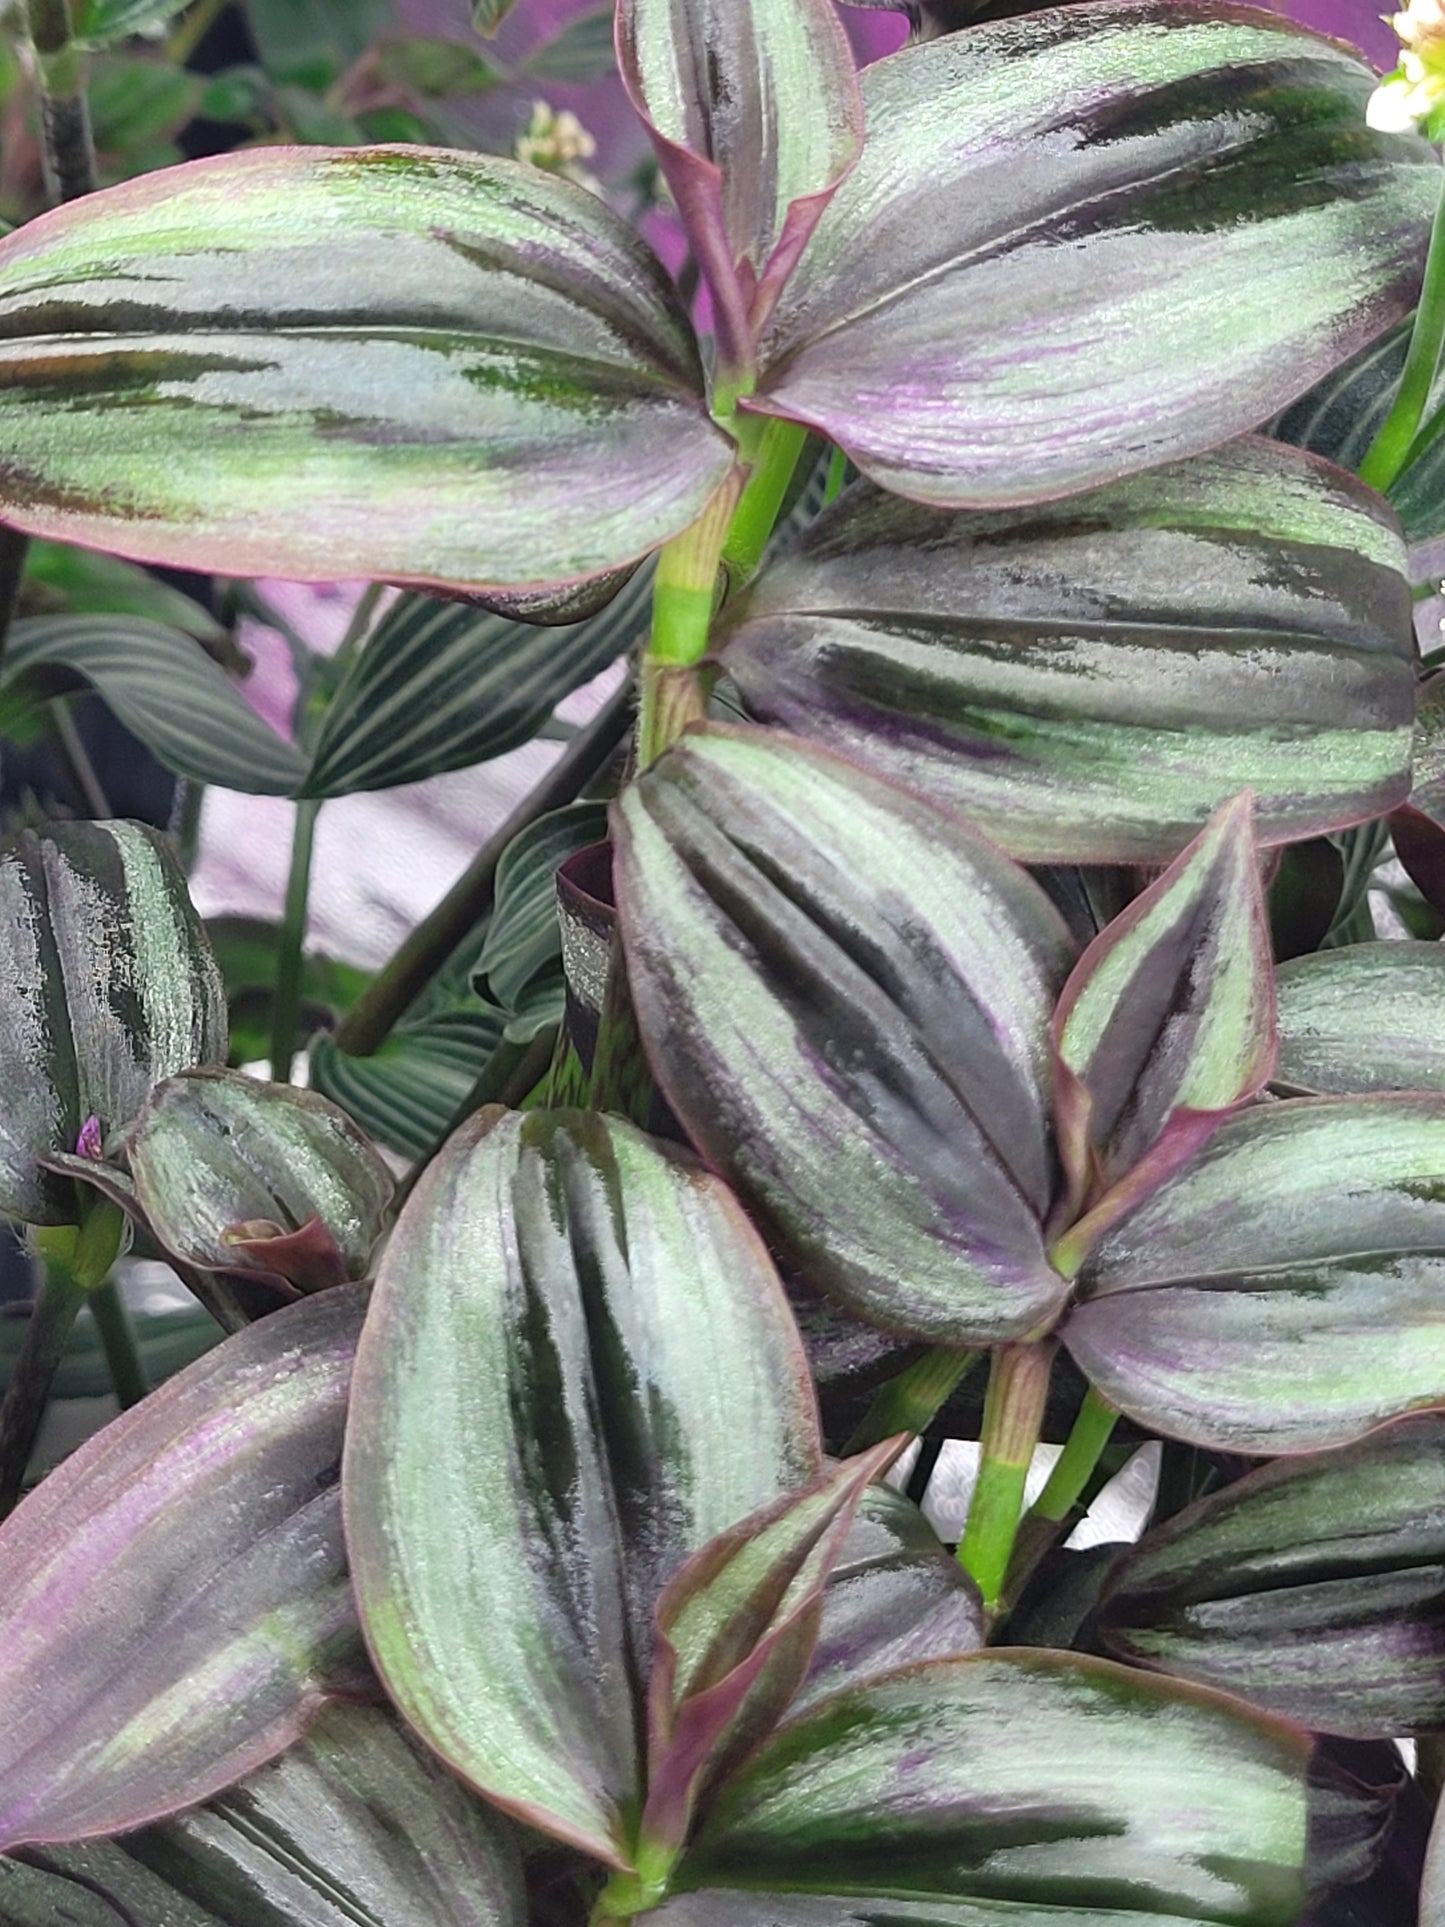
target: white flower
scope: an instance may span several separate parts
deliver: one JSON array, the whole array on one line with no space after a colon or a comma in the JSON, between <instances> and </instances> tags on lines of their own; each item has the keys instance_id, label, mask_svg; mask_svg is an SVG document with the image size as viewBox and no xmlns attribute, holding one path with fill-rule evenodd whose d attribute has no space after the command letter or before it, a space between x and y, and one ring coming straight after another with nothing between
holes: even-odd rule
<instances>
[{"instance_id":1,"label":"white flower","mask_svg":"<svg viewBox=\"0 0 1445 1927\"><path fill-rule=\"evenodd\" d=\"M1383 133L1406 133L1420 126L1433 140L1445 132L1445 0L1411 0L1406 10L1391 16L1391 23L1404 48L1399 66L1384 77L1369 100L1366 117L1369 126Z\"/></svg>"}]
</instances>

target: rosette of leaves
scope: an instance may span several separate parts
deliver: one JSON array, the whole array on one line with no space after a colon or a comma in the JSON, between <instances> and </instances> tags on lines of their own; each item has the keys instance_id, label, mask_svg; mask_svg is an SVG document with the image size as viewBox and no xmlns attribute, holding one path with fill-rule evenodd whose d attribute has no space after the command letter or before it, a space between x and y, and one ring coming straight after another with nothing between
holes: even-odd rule
<instances>
[{"instance_id":1,"label":"rosette of leaves","mask_svg":"<svg viewBox=\"0 0 1445 1927\"><path fill-rule=\"evenodd\" d=\"M0 1898L26 1924L73 1879L91 1893L229 1921L238 1877L256 1887L280 1922L281 1867L345 1894L368 1869L375 1829L340 1824L349 1787L379 1816L412 1808L417 1853L466 1809L395 1740L322 1720L299 1754L286 1749L325 1698L363 1691L340 1589L344 1556L379 1682L406 1720L459 1779L569 1849L548 1876L572 1918L614 1923L654 1910L664 1922L933 1920L964 1927L996 1910L1083 1927L1103 1897L1121 1923L1174 1919L1289 1927L1313 1879L1311 1839L1343 1819L1311 1786L1309 1740L1240 1702L1075 1655L980 1652L977 1595L901 1500L858 1502L897 1445L824 1467L811 1388L785 1298L764 1246L719 1180L619 1120L546 1112L482 1115L455 1138L413 1192L385 1255L366 1317L352 1287L318 1293L227 1341L79 1452L0 1528L6 1563L42 1541L65 1552L5 1603L0 1692L18 1707L0 1754L2 1838L26 1863L0 1861ZM498 1927L527 1922L505 1824L476 1820L448 1877ZM64 1706L24 1699L38 1668L66 1681ZM241 1777L242 1784L199 1813L133 1832ZM372 1917L399 1927L410 1900L381 1887ZM333 1480L350 1377L340 1514ZM221 1532L231 1550L221 1578L207 1552ZM120 1850L72 1844L125 1832Z\"/></svg>"}]
</instances>

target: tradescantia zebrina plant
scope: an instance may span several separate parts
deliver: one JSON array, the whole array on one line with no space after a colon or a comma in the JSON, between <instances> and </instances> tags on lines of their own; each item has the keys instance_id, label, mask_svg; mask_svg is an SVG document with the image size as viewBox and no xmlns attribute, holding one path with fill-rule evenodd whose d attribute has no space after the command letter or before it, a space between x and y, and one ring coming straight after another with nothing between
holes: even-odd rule
<instances>
[{"instance_id":1,"label":"tradescantia zebrina plant","mask_svg":"<svg viewBox=\"0 0 1445 1927\"><path fill-rule=\"evenodd\" d=\"M0 1506L14 1499L67 1322L130 1228L230 1334L42 1477L0 1527L0 1920L282 1927L622 1927L1326 1927L1403 1918L1370 1907L1424 1798L1379 1744L1445 1726L1439 1408L1445 1408L1445 1102L1438 944L1317 944L1358 924L1377 823L1410 793L1416 714L1409 555L1391 502L1320 454L1264 432L1287 409L1341 410L1370 347L1420 299L1415 363L1442 313L1433 149L1366 123L1374 75L1343 47L1244 6L1103 0L978 26L957 6L907 6L918 40L857 77L833 0L620 0L615 45L707 296L694 312L622 216L579 185L521 164L431 148L256 148L79 197L0 242L0 514L14 530L190 568L403 582L564 629L654 579L633 760L612 787L611 848L568 876L569 1029L505 1105L477 1101L400 1189L359 1126L326 1098L229 1070L212 960L162 839L119 824L49 826L0 848L3 1205L49 1263L47 1293L0 1413ZM456 629L412 598L365 639L316 735L266 780L313 796L378 754L432 645L458 675ZM977 1441L978 1475L956 1553L887 1479L910 1435L938 1426ZM1154 1524L1108 1574L1061 1542L1122 1455L1162 1443ZM26 17L49 130L84 131L65 6L35 0ZM557 941L520 890L485 930L483 979L549 966ZM1370 481L1422 489L1423 392L1405 367ZM550 870L601 822L596 794L566 821L538 809L493 875ZM870 1362L872 1403L841 1417L827 1346ZM1298 942L1299 879L1340 877L1315 938ZM404 952L411 989L456 959L456 929ZM1044 1433L1064 1449L1028 1509L1026 1482ZM982 1353L987 1393L951 1396Z\"/></svg>"}]
</instances>

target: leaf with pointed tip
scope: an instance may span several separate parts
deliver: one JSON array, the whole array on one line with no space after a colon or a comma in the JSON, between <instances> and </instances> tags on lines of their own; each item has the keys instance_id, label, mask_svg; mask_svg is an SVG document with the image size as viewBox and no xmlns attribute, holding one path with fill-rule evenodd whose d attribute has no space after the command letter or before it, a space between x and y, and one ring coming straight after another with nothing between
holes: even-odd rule
<instances>
[{"instance_id":1,"label":"leaf with pointed tip","mask_svg":"<svg viewBox=\"0 0 1445 1927\"><path fill-rule=\"evenodd\" d=\"M301 794L317 798L395 787L487 761L531 739L562 700L633 646L648 629L653 571L640 571L608 607L573 627L553 631L423 596L404 596L388 611L346 676L325 715Z\"/></svg>"},{"instance_id":2,"label":"leaf with pointed tip","mask_svg":"<svg viewBox=\"0 0 1445 1927\"><path fill-rule=\"evenodd\" d=\"M556 901L557 871L567 858L605 839L607 831L606 805L582 801L546 815L513 838L497 868L494 906L474 975L476 987L504 1008L511 1008L541 973L557 965L563 948Z\"/></svg>"},{"instance_id":3,"label":"leaf with pointed tip","mask_svg":"<svg viewBox=\"0 0 1445 1927\"><path fill-rule=\"evenodd\" d=\"M74 1919L82 1927L308 1927L488 1927L525 1927L518 1848L513 1832L410 1739L394 1715L376 1708L329 1705L297 1746L208 1805L115 1841L35 1851L27 1868L0 1858L0 1914L10 1927L50 1927ZM68 1911L90 1904L94 1915Z\"/></svg>"},{"instance_id":4,"label":"leaf with pointed tip","mask_svg":"<svg viewBox=\"0 0 1445 1927\"><path fill-rule=\"evenodd\" d=\"M311 1049L310 1068L312 1086L347 1111L368 1134L406 1158L430 1154L502 1047L507 1027L506 1013L478 1001L472 1008L442 1011L398 1026L372 1055L360 1056L341 1050L330 1037L318 1038Z\"/></svg>"},{"instance_id":5,"label":"leaf with pointed tip","mask_svg":"<svg viewBox=\"0 0 1445 1927\"><path fill-rule=\"evenodd\" d=\"M1222 808L1192 845L1088 946L1065 986L1053 1019L1055 1065L1054 1111L1065 1168L1077 1203L1121 1180L1185 1113L1194 1128L1175 1134L1182 1156L1205 1140L1228 1108L1259 1090L1268 1079L1275 1056L1273 969L1269 927L1260 880L1249 793Z\"/></svg>"},{"instance_id":6,"label":"leaf with pointed tip","mask_svg":"<svg viewBox=\"0 0 1445 1927\"><path fill-rule=\"evenodd\" d=\"M388 1243L358 1364L344 1473L348 1540L366 1637L391 1695L414 1726L457 1772L509 1811L612 1864L624 1866L641 1786L641 1719L656 1597L683 1561L739 1518L817 1476L819 1445L811 1384L785 1299L763 1245L723 1186L619 1120L580 1112L490 1112L459 1130L418 1183Z\"/></svg>"},{"instance_id":7,"label":"leaf with pointed tip","mask_svg":"<svg viewBox=\"0 0 1445 1927\"><path fill-rule=\"evenodd\" d=\"M1363 1738L1420 1734L1445 1726L1445 1414L1425 1413L1403 1419L1342 1450L1268 1465L1177 1515L1125 1553L1106 1589L1099 1620L1107 1647L1125 1660L1225 1690L1312 1728Z\"/></svg>"},{"instance_id":8,"label":"leaf with pointed tip","mask_svg":"<svg viewBox=\"0 0 1445 1927\"><path fill-rule=\"evenodd\" d=\"M288 1747L330 1693L364 1691L367 1677L346 1568L337 1481L349 1379L364 1306L362 1293L348 1287L304 1299L230 1338L90 1439L43 1482L0 1528L0 1852L28 1842L60 1842L125 1831L208 1797Z\"/></svg>"},{"instance_id":9,"label":"leaf with pointed tip","mask_svg":"<svg viewBox=\"0 0 1445 1927\"><path fill-rule=\"evenodd\" d=\"M981 1648L985 1642L982 1602L973 1582L944 1547L917 1507L887 1486L872 1486L864 1494L840 1558L833 1568L824 1594L821 1626L806 1678L792 1704L794 1713L839 1690L863 1684L870 1678L927 1660L959 1656Z\"/></svg>"},{"instance_id":10,"label":"leaf with pointed tip","mask_svg":"<svg viewBox=\"0 0 1445 1927\"><path fill-rule=\"evenodd\" d=\"M189 0L79 0L73 11L74 37L81 46L88 49L108 47L120 43L134 34L163 26L172 16L182 10Z\"/></svg>"},{"instance_id":11,"label":"leaf with pointed tip","mask_svg":"<svg viewBox=\"0 0 1445 1927\"><path fill-rule=\"evenodd\" d=\"M1445 949L1438 943L1395 940L1347 946L1296 959L1280 967L1276 975L1280 1047L1274 1082L1292 1092L1349 1094L1382 1091L1445 1090Z\"/></svg>"},{"instance_id":12,"label":"leaf with pointed tip","mask_svg":"<svg viewBox=\"0 0 1445 1927\"><path fill-rule=\"evenodd\" d=\"M1445 1098L1432 1096L1297 1099L1253 1109L1224 1124L1200 1154L1096 1243L1078 1278L1084 1300L1070 1313L1062 1334L1077 1363L1104 1396L1151 1429L1214 1450L1259 1454L1301 1453L1350 1442L1384 1421L1437 1399L1445 1382Z\"/></svg>"},{"instance_id":13,"label":"leaf with pointed tip","mask_svg":"<svg viewBox=\"0 0 1445 1927\"><path fill-rule=\"evenodd\" d=\"M1112 0L1080 10L1062 7L913 46L868 68L861 81L869 127L862 156L829 205L763 336L758 391L746 404L820 429L881 485L943 506L984 508L1057 498L1215 446L1256 426L1405 312L1413 300L1439 181L1425 142L1368 132L1363 114L1378 76L1345 46L1228 0L1179 10L1166 0Z\"/></svg>"},{"instance_id":14,"label":"leaf with pointed tip","mask_svg":"<svg viewBox=\"0 0 1445 1927\"><path fill-rule=\"evenodd\" d=\"M25 686L44 690L47 672L65 671L96 690L114 714L167 768L184 777L248 794L290 795L306 773L306 759L253 711L235 684L189 635L147 620L114 616L66 616L21 619L13 625L4 661L5 685L23 679Z\"/></svg>"},{"instance_id":15,"label":"leaf with pointed tip","mask_svg":"<svg viewBox=\"0 0 1445 1927\"><path fill-rule=\"evenodd\" d=\"M1046 1026L1072 950L1061 920L1038 886L962 820L780 732L710 725L693 731L623 795L614 814L619 914L640 1030L660 1086L691 1137L798 1262L808 1281L882 1326L958 1347L1019 1337L1058 1312L1066 1287L1045 1261L1040 1223L1052 1199Z\"/></svg>"},{"instance_id":16,"label":"leaf with pointed tip","mask_svg":"<svg viewBox=\"0 0 1445 1927\"><path fill-rule=\"evenodd\" d=\"M23 530L204 570L312 578L363 576L502 591L582 582L626 565L693 521L733 465L731 445L707 418L695 341L662 269L599 197L533 167L436 148L261 148L164 170L70 204L0 241L0 514Z\"/></svg>"},{"instance_id":17,"label":"leaf with pointed tip","mask_svg":"<svg viewBox=\"0 0 1445 1927\"><path fill-rule=\"evenodd\" d=\"M1292 1927L1306 1898L1309 1742L1298 1731L1213 1694L1080 1657L1038 1653L990 1653L910 1667L823 1701L781 1726L722 1791L679 1870L679 1885L747 1890L759 1898L756 1914L736 1891L728 1914L715 1895L670 1903L657 1914L657 1927L761 1927L920 1920L955 1927L1089 1927L1161 1927L1165 1921ZM818 1896L814 1909L790 1896Z\"/></svg>"},{"instance_id":18,"label":"leaf with pointed tip","mask_svg":"<svg viewBox=\"0 0 1445 1927\"><path fill-rule=\"evenodd\" d=\"M128 1123L158 1080L178 1070L225 1060L225 1002L220 978L178 866L164 837L136 823L54 823L40 832L24 831L0 845L0 972L7 1015L0 1032L0 1211L29 1224L76 1223L77 1203L71 1182L41 1169L38 1160L50 1152L73 1152L86 1121L96 1117L103 1135Z\"/></svg>"},{"instance_id":19,"label":"leaf with pointed tip","mask_svg":"<svg viewBox=\"0 0 1445 1927\"><path fill-rule=\"evenodd\" d=\"M364 1275L393 1191L392 1178L369 1142L343 1112L312 1091L258 1081L234 1071L213 1070L178 1075L157 1085L127 1136L125 1149L139 1207L163 1246L187 1264L209 1270L275 1272L304 1291L315 1291Z\"/></svg>"},{"instance_id":20,"label":"leaf with pointed tip","mask_svg":"<svg viewBox=\"0 0 1445 1927\"><path fill-rule=\"evenodd\" d=\"M471 0L473 23L478 33L485 37L490 37L497 33L514 5L516 0Z\"/></svg>"},{"instance_id":21,"label":"leaf with pointed tip","mask_svg":"<svg viewBox=\"0 0 1445 1927\"><path fill-rule=\"evenodd\" d=\"M1372 492L1314 458L1251 437L1209 454L1054 506L1008 514L963 516L916 506L861 483L846 492L726 617L723 662L754 716L795 731L964 812L1014 856L1030 862L1159 862L1175 855L1227 798L1253 788L1262 842L1291 840L1387 810L1407 793L1414 710L1414 644L1404 548L1390 510Z\"/></svg>"},{"instance_id":22,"label":"leaf with pointed tip","mask_svg":"<svg viewBox=\"0 0 1445 1927\"><path fill-rule=\"evenodd\" d=\"M849 43L829 0L617 0L617 48L620 71L633 104L645 122L695 255L712 289L722 367L733 376L750 364L753 337L799 260L827 205L859 154L863 135L862 105Z\"/></svg>"},{"instance_id":23,"label":"leaf with pointed tip","mask_svg":"<svg viewBox=\"0 0 1445 1927\"><path fill-rule=\"evenodd\" d=\"M774 1727L806 1675L819 1630L825 1586L841 1552L863 1491L895 1459L903 1441L897 1438L829 1470L810 1488L764 1508L714 1539L691 1558L666 1586L657 1604L657 1635L649 1693L647 1798L638 1834L649 1851L680 1851L700 1797Z\"/></svg>"}]
</instances>

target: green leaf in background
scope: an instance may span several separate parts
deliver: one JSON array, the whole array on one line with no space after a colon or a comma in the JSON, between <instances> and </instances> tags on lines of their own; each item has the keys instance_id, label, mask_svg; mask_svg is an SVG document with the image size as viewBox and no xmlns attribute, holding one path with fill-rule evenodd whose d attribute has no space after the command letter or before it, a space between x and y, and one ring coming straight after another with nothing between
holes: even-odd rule
<instances>
[{"instance_id":1,"label":"green leaf in background","mask_svg":"<svg viewBox=\"0 0 1445 1927\"><path fill-rule=\"evenodd\" d=\"M1382 813L1407 794L1414 709L1414 641L1403 545L1392 514L1378 496L1321 461L1252 437L1196 459L1045 508L966 517L920 507L861 484L847 491L725 616L723 661L753 715L800 733L962 811L1013 855L1028 862L1161 862L1175 855L1228 797L1253 789L1261 841L1272 844Z\"/></svg>"},{"instance_id":2,"label":"green leaf in background","mask_svg":"<svg viewBox=\"0 0 1445 1927\"><path fill-rule=\"evenodd\" d=\"M382 41L375 53L376 70L382 79L410 90L426 99L446 99L479 93L499 81L498 72L469 45L449 40L409 37Z\"/></svg>"},{"instance_id":3,"label":"green leaf in background","mask_svg":"<svg viewBox=\"0 0 1445 1927\"><path fill-rule=\"evenodd\" d=\"M1229 1107L1259 1090L1269 1077L1275 1055L1273 961L1252 818L1252 799L1247 795L1224 806L1190 847L1092 942L1069 977L1053 1019L1055 1063L1054 1112L1075 1207L1125 1177L1169 1133L1181 1158L1203 1141Z\"/></svg>"},{"instance_id":4,"label":"green leaf in background","mask_svg":"<svg viewBox=\"0 0 1445 1927\"><path fill-rule=\"evenodd\" d=\"M141 618L99 615L21 618L13 625L4 663L4 689L19 687L44 693L46 672L64 671L96 690L115 715L165 766L181 776L248 794L286 795L295 792L306 774L306 759L253 711L236 684L189 635Z\"/></svg>"},{"instance_id":5,"label":"green leaf in background","mask_svg":"<svg viewBox=\"0 0 1445 1927\"><path fill-rule=\"evenodd\" d=\"M850 45L830 0L731 0L722 8L710 0L617 0L616 57L629 98L647 128L700 271L711 290L721 377L733 381L753 364L753 338L863 144L863 111Z\"/></svg>"},{"instance_id":6,"label":"green leaf in background","mask_svg":"<svg viewBox=\"0 0 1445 1927\"><path fill-rule=\"evenodd\" d=\"M819 428L880 484L941 506L990 508L1065 496L1215 446L1256 426L1397 319L1413 301L1438 186L1434 152L1423 140L1368 133L1364 109L1378 77L1357 53L1284 20L1219 4L1179 11L1166 0L1115 0L1079 13L1061 9L968 29L877 61L861 77L869 134L861 158L830 204L764 335L756 407Z\"/></svg>"},{"instance_id":7,"label":"green leaf in background","mask_svg":"<svg viewBox=\"0 0 1445 1927\"><path fill-rule=\"evenodd\" d=\"M882 1927L914 1921L957 1927L1164 1927L1164 1921L1236 1927L1295 1927L1308 1889L1309 1739L1228 1699L1098 1661L1050 1653L993 1653L905 1668L824 1700L781 1726L724 1789L678 1873L704 1893L668 1903L655 1916L657 1927Z\"/></svg>"},{"instance_id":8,"label":"green leaf in background","mask_svg":"<svg viewBox=\"0 0 1445 1927\"><path fill-rule=\"evenodd\" d=\"M695 338L665 271L620 218L579 186L514 162L432 149L263 147L193 163L75 201L0 241L0 514L28 532L230 575L359 576L483 590L570 585L615 573L691 523L733 468L733 445L708 419Z\"/></svg>"},{"instance_id":9,"label":"green leaf in background","mask_svg":"<svg viewBox=\"0 0 1445 1927\"><path fill-rule=\"evenodd\" d=\"M1281 1046L1274 1081L1290 1092L1347 1094L1383 1091L1445 1091L1445 949L1438 943L1394 940L1341 947L1280 966L1276 978Z\"/></svg>"},{"instance_id":10,"label":"green leaf in background","mask_svg":"<svg viewBox=\"0 0 1445 1927\"><path fill-rule=\"evenodd\" d=\"M1126 1552L1106 1588L1099 1619L1107 1648L1131 1662L1222 1689L1315 1729L1363 1738L1414 1735L1445 1725L1445 1414L1409 1416L1342 1450L1268 1465L1177 1515Z\"/></svg>"},{"instance_id":11,"label":"green leaf in background","mask_svg":"<svg viewBox=\"0 0 1445 1927\"><path fill-rule=\"evenodd\" d=\"M529 77L568 84L588 84L615 69L614 9L610 3L575 18L553 38L529 56L522 69Z\"/></svg>"},{"instance_id":12,"label":"green leaf in background","mask_svg":"<svg viewBox=\"0 0 1445 1927\"><path fill-rule=\"evenodd\" d=\"M470 0L473 23L477 31L485 37L490 37L498 31L512 9L516 0Z\"/></svg>"},{"instance_id":13,"label":"green leaf in background","mask_svg":"<svg viewBox=\"0 0 1445 1927\"><path fill-rule=\"evenodd\" d=\"M28 546L20 606L22 615L68 614L139 618L183 632L219 652L238 656L226 630L201 604L139 566L97 552L37 540Z\"/></svg>"},{"instance_id":14,"label":"green leaf in background","mask_svg":"<svg viewBox=\"0 0 1445 1927\"><path fill-rule=\"evenodd\" d=\"M277 80L323 91L336 81L343 70L361 58L378 34L391 24L394 11L392 0L245 0L246 21L265 68Z\"/></svg>"},{"instance_id":15,"label":"green leaf in background","mask_svg":"<svg viewBox=\"0 0 1445 1927\"><path fill-rule=\"evenodd\" d=\"M322 797L397 786L487 761L531 739L561 701L633 646L648 629L653 570L639 572L605 608L572 627L539 627L420 595L404 595L387 611L346 676L322 723L303 793Z\"/></svg>"},{"instance_id":16,"label":"green leaf in background","mask_svg":"<svg viewBox=\"0 0 1445 1927\"><path fill-rule=\"evenodd\" d=\"M393 1714L375 1709L331 1704L294 1748L206 1806L115 1841L34 1851L27 1866L0 1858L0 1918L16 1927L298 1927L459 1927L525 1927L518 1851L512 1831L411 1740Z\"/></svg>"},{"instance_id":17,"label":"green leaf in background","mask_svg":"<svg viewBox=\"0 0 1445 1927\"><path fill-rule=\"evenodd\" d=\"M84 48L95 49L117 44L133 35L161 26L184 9L190 0L73 0L71 11L75 37Z\"/></svg>"},{"instance_id":18,"label":"green leaf in background","mask_svg":"<svg viewBox=\"0 0 1445 1927\"><path fill-rule=\"evenodd\" d=\"M280 924L244 917L221 917L208 920L206 930L225 982L229 1008L232 1065L255 1064L268 1056L272 1032L271 1014L281 940ZM300 1034L308 1036L329 1026L348 1009L371 979L368 972L309 949L304 961Z\"/></svg>"},{"instance_id":19,"label":"green leaf in background","mask_svg":"<svg viewBox=\"0 0 1445 1927\"><path fill-rule=\"evenodd\" d=\"M783 1292L763 1245L723 1186L619 1120L578 1112L492 1112L471 1119L427 1169L403 1211L382 1259L355 1382L344 1475L348 1546L367 1639L393 1700L448 1763L505 1808L613 1865L624 1865L641 1782L637 1703L652 1648L652 1611L661 1588L687 1557L741 1518L817 1476L820 1447L810 1379Z\"/></svg>"},{"instance_id":20,"label":"green leaf in background","mask_svg":"<svg viewBox=\"0 0 1445 1927\"><path fill-rule=\"evenodd\" d=\"M315 1092L261 1082L236 1072L212 1069L166 1079L154 1088L124 1143L137 1203L163 1247L190 1265L212 1270L271 1273L308 1292L364 1276L391 1198L393 1181L371 1144L347 1115Z\"/></svg>"},{"instance_id":21,"label":"green leaf in background","mask_svg":"<svg viewBox=\"0 0 1445 1927\"><path fill-rule=\"evenodd\" d=\"M503 855L497 869L494 904L473 979L479 992L505 1009L512 1009L538 977L560 962L562 946L556 901L556 874L567 858L607 837L607 806L583 801L546 815L515 837Z\"/></svg>"},{"instance_id":22,"label":"green leaf in background","mask_svg":"<svg viewBox=\"0 0 1445 1927\"><path fill-rule=\"evenodd\" d=\"M1098 1241L1079 1276L1084 1300L1070 1314L1061 1332L1078 1365L1105 1397L1152 1430L1215 1450L1261 1454L1299 1453L1346 1443L1386 1420L1438 1400L1445 1381L1445 1099L1433 1096L1297 1099L1250 1110L1223 1125L1197 1157Z\"/></svg>"},{"instance_id":23,"label":"green leaf in background","mask_svg":"<svg viewBox=\"0 0 1445 1927\"><path fill-rule=\"evenodd\" d=\"M219 974L170 847L158 833L138 824L114 822L58 824L10 838L0 846L0 970L8 1016L0 1031L0 1210L26 1224L75 1224L78 1208L72 1183L40 1170L37 1160L48 1153L75 1151L83 1125L95 1117L103 1136L129 1123L157 1081L176 1071L225 1061L225 1006Z\"/></svg>"},{"instance_id":24,"label":"green leaf in background","mask_svg":"<svg viewBox=\"0 0 1445 1927\"><path fill-rule=\"evenodd\" d=\"M360 1057L343 1051L327 1036L316 1039L309 1062L312 1086L348 1112L368 1134L405 1158L420 1158L435 1149L505 1042L507 1014L477 1002L471 1009L439 1011L398 1024L374 1053Z\"/></svg>"},{"instance_id":25,"label":"green leaf in background","mask_svg":"<svg viewBox=\"0 0 1445 1927\"><path fill-rule=\"evenodd\" d=\"M1058 1311L1068 1288L1046 1262L1041 1224L1053 1199L1047 1025L1073 953L1061 919L1038 885L962 820L780 732L710 725L690 733L623 794L614 815L619 913L639 1027L660 1087L700 1151L729 1180L810 1283L882 1327L954 1346L1019 1338Z\"/></svg>"},{"instance_id":26,"label":"green leaf in background","mask_svg":"<svg viewBox=\"0 0 1445 1927\"><path fill-rule=\"evenodd\" d=\"M0 1849L126 1831L213 1794L292 1744L329 1692L364 1693L368 1678L347 1577L337 1480L348 1385L365 1301L350 1286L289 1306L218 1346L78 1449L0 1526L0 1558L6 1577L0 1627Z\"/></svg>"},{"instance_id":27,"label":"green leaf in background","mask_svg":"<svg viewBox=\"0 0 1445 1927\"><path fill-rule=\"evenodd\" d=\"M140 156L149 147L171 139L195 116L205 91L205 80L157 57L111 55L96 61L90 66L88 91L95 144L102 154Z\"/></svg>"},{"instance_id":28,"label":"green leaf in background","mask_svg":"<svg viewBox=\"0 0 1445 1927\"><path fill-rule=\"evenodd\" d=\"M830 1694L901 1667L972 1652L985 1644L982 1603L976 1586L948 1552L916 1506L889 1486L873 1485L864 1493L841 1556L830 1574L824 1594L821 1625L806 1679L792 1705L795 1713Z\"/></svg>"}]
</instances>

